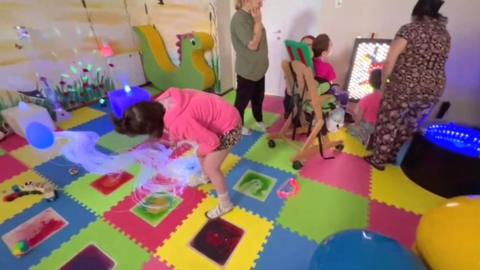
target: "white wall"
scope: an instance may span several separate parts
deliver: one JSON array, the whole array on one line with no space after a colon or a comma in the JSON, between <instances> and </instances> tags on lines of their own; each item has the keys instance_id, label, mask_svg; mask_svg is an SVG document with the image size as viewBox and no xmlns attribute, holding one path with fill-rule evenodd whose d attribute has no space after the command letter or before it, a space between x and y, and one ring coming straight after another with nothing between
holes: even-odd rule
<instances>
[{"instance_id":1,"label":"white wall","mask_svg":"<svg viewBox=\"0 0 480 270\"><path fill-rule=\"evenodd\" d=\"M452 108L446 116L448 120L470 124L480 127L480 16L477 14L480 9L480 1L474 0L456 0L454 1L447 1L444 12L449 18L449 29L452 36L452 46L449 61L447 67L448 80L447 85L447 90L442 99L452 102Z\"/></svg>"},{"instance_id":2,"label":"white wall","mask_svg":"<svg viewBox=\"0 0 480 270\"><path fill-rule=\"evenodd\" d=\"M233 15L234 9L232 6L233 1L225 0L215 0L216 9L217 15L217 31L219 43L220 71L221 87L223 91L229 90L236 87L234 67L233 47L232 47L230 35L230 20Z\"/></svg>"}]
</instances>

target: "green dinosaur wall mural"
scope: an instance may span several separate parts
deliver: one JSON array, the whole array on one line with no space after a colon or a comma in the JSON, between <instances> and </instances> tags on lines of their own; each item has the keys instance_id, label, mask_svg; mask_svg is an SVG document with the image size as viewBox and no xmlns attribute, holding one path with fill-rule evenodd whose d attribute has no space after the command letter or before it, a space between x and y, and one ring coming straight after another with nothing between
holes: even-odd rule
<instances>
[{"instance_id":1,"label":"green dinosaur wall mural","mask_svg":"<svg viewBox=\"0 0 480 270\"><path fill-rule=\"evenodd\" d=\"M180 65L176 66L172 61L167 51L162 37L158 31L152 26L148 25L133 27L139 38L141 47L144 70L147 78L157 88L164 90L170 87L189 88L201 90L205 90L211 88L215 82L215 74L211 67L207 64L204 54L213 48L214 43L213 39L209 34L201 32L197 32L181 35L177 35L178 40L177 45L179 50L180 60Z\"/></svg>"}]
</instances>

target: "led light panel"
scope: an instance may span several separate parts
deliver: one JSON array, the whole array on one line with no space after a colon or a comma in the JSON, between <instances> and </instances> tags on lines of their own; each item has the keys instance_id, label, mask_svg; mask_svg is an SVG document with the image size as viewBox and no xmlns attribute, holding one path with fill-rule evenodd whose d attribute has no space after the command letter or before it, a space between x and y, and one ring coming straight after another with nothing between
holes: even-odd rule
<instances>
[{"instance_id":1,"label":"led light panel","mask_svg":"<svg viewBox=\"0 0 480 270\"><path fill-rule=\"evenodd\" d=\"M353 52L350 68L349 75L347 78L347 89L349 93L349 98L358 100L371 93L373 90L369 83L370 72L375 69L383 68L383 63L386 59L389 49L391 40L379 39L356 39Z\"/></svg>"}]
</instances>

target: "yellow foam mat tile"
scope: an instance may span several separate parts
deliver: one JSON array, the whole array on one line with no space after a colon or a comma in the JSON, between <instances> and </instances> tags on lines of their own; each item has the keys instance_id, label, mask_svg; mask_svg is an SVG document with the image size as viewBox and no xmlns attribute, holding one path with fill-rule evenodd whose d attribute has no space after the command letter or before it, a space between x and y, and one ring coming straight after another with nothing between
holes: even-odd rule
<instances>
[{"instance_id":1,"label":"yellow foam mat tile","mask_svg":"<svg viewBox=\"0 0 480 270\"><path fill-rule=\"evenodd\" d=\"M372 170L372 175L371 192L370 197L377 201L421 215L445 200L445 199L426 190L419 186L408 178L401 170L399 167L389 165L386 167L385 171Z\"/></svg>"},{"instance_id":2,"label":"yellow foam mat tile","mask_svg":"<svg viewBox=\"0 0 480 270\"><path fill-rule=\"evenodd\" d=\"M180 270L198 269L207 270L215 269L238 270L250 269L254 267L256 260L273 228L273 224L262 218L238 208L227 214L222 218L245 231L238 245L224 266L218 265L190 246L190 243L207 222L205 212L215 207L217 202L214 198L208 197L198 207L183 223L162 246L157 249L156 256L166 262L175 269Z\"/></svg>"},{"instance_id":3,"label":"yellow foam mat tile","mask_svg":"<svg viewBox=\"0 0 480 270\"><path fill-rule=\"evenodd\" d=\"M50 160L60 155L61 153L61 148L68 142L65 140L58 140L53 148L47 151L40 151L36 150L29 145L24 146L10 153L14 157L18 160L25 164L28 168L33 168Z\"/></svg>"},{"instance_id":4,"label":"yellow foam mat tile","mask_svg":"<svg viewBox=\"0 0 480 270\"><path fill-rule=\"evenodd\" d=\"M47 181L39 175L32 171L33 170L29 170L8 180L0 184L0 224L29 208L39 202L43 200L43 195L28 195L20 197L13 201L7 202L3 201L3 197L13 192L12 187L15 185L21 186L26 182L30 181L38 183L47 183Z\"/></svg>"},{"instance_id":5,"label":"yellow foam mat tile","mask_svg":"<svg viewBox=\"0 0 480 270\"><path fill-rule=\"evenodd\" d=\"M330 140L334 141L338 140L342 140L344 144L344 148L342 152L357 156L362 157L367 156L369 153L366 149L361 142L354 137L347 133L345 128L343 128L338 131L334 133L329 133L328 135Z\"/></svg>"},{"instance_id":6,"label":"yellow foam mat tile","mask_svg":"<svg viewBox=\"0 0 480 270\"><path fill-rule=\"evenodd\" d=\"M67 130L86 123L91 121L104 115L105 115L105 113L91 108L89 107L84 107L79 109L72 112L72 116L69 120L59 124L59 127L64 130Z\"/></svg>"},{"instance_id":7,"label":"yellow foam mat tile","mask_svg":"<svg viewBox=\"0 0 480 270\"><path fill-rule=\"evenodd\" d=\"M221 167L221 169L225 176L236 166L241 159L241 158L236 155L230 154L229 154L223 163ZM209 183L211 184L202 185L198 187L199 190L206 193L210 193L214 189L213 184Z\"/></svg>"}]
</instances>

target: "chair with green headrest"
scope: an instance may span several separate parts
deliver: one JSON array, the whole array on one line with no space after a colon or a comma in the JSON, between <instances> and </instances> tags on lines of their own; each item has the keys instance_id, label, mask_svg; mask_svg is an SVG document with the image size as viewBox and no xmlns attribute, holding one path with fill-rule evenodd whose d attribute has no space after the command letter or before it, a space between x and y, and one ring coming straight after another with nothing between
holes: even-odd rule
<instances>
[{"instance_id":1,"label":"chair with green headrest","mask_svg":"<svg viewBox=\"0 0 480 270\"><path fill-rule=\"evenodd\" d=\"M313 63L313 59L311 50L306 43L290 40L286 40L285 43L291 61L298 61L302 63L307 67L314 70ZM335 108L336 101L334 97L329 97L322 105L322 112L328 112ZM319 96L325 94L332 88L329 82L318 83L317 89L317 93ZM309 100L305 100L303 106L303 110L308 113L312 113L313 109L310 104Z\"/></svg>"}]
</instances>

